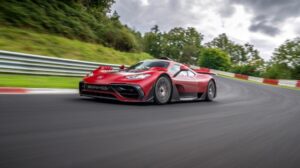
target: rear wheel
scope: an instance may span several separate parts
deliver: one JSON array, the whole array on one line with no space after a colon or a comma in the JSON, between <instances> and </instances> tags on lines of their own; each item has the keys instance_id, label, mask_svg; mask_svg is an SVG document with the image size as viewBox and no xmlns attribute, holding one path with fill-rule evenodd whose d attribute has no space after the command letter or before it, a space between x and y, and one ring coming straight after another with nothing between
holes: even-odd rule
<instances>
[{"instance_id":1,"label":"rear wheel","mask_svg":"<svg viewBox=\"0 0 300 168\"><path fill-rule=\"evenodd\" d=\"M216 90L217 92L216 87L216 86L214 81L210 80L208 84L206 96L205 100L208 101L213 101L213 100L216 96Z\"/></svg>"},{"instance_id":2,"label":"rear wheel","mask_svg":"<svg viewBox=\"0 0 300 168\"><path fill-rule=\"evenodd\" d=\"M171 96L172 90L171 82L168 77L162 76L157 80L157 81L155 85L155 94L154 92L155 102L158 104L165 104L169 102Z\"/></svg>"}]
</instances>

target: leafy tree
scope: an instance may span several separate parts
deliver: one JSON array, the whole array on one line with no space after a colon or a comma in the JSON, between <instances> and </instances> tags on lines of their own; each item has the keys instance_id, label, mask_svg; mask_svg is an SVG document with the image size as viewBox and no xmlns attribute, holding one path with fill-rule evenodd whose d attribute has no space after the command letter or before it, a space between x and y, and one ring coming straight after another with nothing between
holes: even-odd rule
<instances>
[{"instance_id":1,"label":"leafy tree","mask_svg":"<svg viewBox=\"0 0 300 168\"><path fill-rule=\"evenodd\" d=\"M202 48L201 43L203 39L203 35L197 32L198 31L194 28L188 28L185 33L185 44L182 50L182 54L179 60L182 62L192 64L197 60L201 49Z\"/></svg>"},{"instance_id":2,"label":"leafy tree","mask_svg":"<svg viewBox=\"0 0 300 168\"><path fill-rule=\"evenodd\" d=\"M210 42L205 45L211 48L218 48L226 52L230 55L231 59L232 62L237 65L245 65L251 62L263 63L263 60L259 55L258 49L257 51L254 47L254 46L248 43L247 43L243 45L235 44L233 41L229 40L229 39L225 33L221 34Z\"/></svg>"},{"instance_id":3,"label":"leafy tree","mask_svg":"<svg viewBox=\"0 0 300 168\"><path fill-rule=\"evenodd\" d=\"M225 33L224 33L222 34L221 34L217 37L215 38L210 42L206 44L209 47L214 48L218 48L229 53L230 53L231 49L232 46L234 45L232 41L230 41Z\"/></svg>"},{"instance_id":4,"label":"leafy tree","mask_svg":"<svg viewBox=\"0 0 300 168\"><path fill-rule=\"evenodd\" d=\"M73 2L80 3L84 6L88 8L96 8L102 12L106 13L110 11L111 6L115 3L115 0L73 0L69 1L71 0L66 0L67 4L69 2Z\"/></svg>"},{"instance_id":5,"label":"leafy tree","mask_svg":"<svg viewBox=\"0 0 300 168\"><path fill-rule=\"evenodd\" d=\"M300 79L300 38L296 38L293 40L288 40L283 44L276 48L271 59L271 66L268 67L266 74L268 76L278 78L283 78Z\"/></svg>"},{"instance_id":6,"label":"leafy tree","mask_svg":"<svg viewBox=\"0 0 300 168\"><path fill-rule=\"evenodd\" d=\"M253 76L257 76L257 77L261 76L262 73L264 69L264 61L259 55L258 51L255 49L254 48L252 44L246 43L242 48L243 53L245 58L246 58L244 62L237 64L233 65L231 71L232 72L246 75Z\"/></svg>"},{"instance_id":7,"label":"leafy tree","mask_svg":"<svg viewBox=\"0 0 300 168\"><path fill-rule=\"evenodd\" d=\"M233 41L229 40L229 39L226 34L220 34L219 36L215 38L210 42L205 45L211 48L218 48L225 52L229 54L230 57L233 64L231 69L229 70L235 73L237 73L254 76L260 76L264 68L264 61L259 55L259 53L257 49L255 49L253 45L248 43L242 45L234 43Z\"/></svg>"},{"instance_id":8,"label":"leafy tree","mask_svg":"<svg viewBox=\"0 0 300 168\"><path fill-rule=\"evenodd\" d=\"M119 20L120 16L119 15L117 12L118 11L114 11L111 17L110 18L111 20L116 22L120 23Z\"/></svg>"},{"instance_id":9,"label":"leafy tree","mask_svg":"<svg viewBox=\"0 0 300 168\"><path fill-rule=\"evenodd\" d=\"M160 33L159 32L159 26L158 25L154 25L151 29L151 33L152 32L156 34Z\"/></svg>"},{"instance_id":10,"label":"leafy tree","mask_svg":"<svg viewBox=\"0 0 300 168\"><path fill-rule=\"evenodd\" d=\"M210 42L205 45L211 48L217 48L221 49L221 50L226 52L230 55L232 62L237 64L238 63L243 61L247 58L243 58L245 52L242 46L237 45L229 39L225 33L221 34Z\"/></svg>"},{"instance_id":11,"label":"leafy tree","mask_svg":"<svg viewBox=\"0 0 300 168\"><path fill-rule=\"evenodd\" d=\"M199 52L201 48L201 42L204 36L197 32L195 28L189 28L185 29L180 27L172 28L169 32L161 33L157 25L155 25L151 30L151 32L146 33L144 37L145 51L157 57L166 56L184 63L192 63L198 58Z\"/></svg>"},{"instance_id":12,"label":"leafy tree","mask_svg":"<svg viewBox=\"0 0 300 168\"><path fill-rule=\"evenodd\" d=\"M258 69L257 66L248 64L246 65L236 65L232 67L231 72L239 74L242 74L251 76L255 76L259 77L260 76L262 72L261 69Z\"/></svg>"},{"instance_id":13,"label":"leafy tree","mask_svg":"<svg viewBox=\"0 0 300 168\"><path fill-rule=\"evenodd\" d=\"M162 51L162 35L159 31L159 29L157 25L155 25L152 29L151 27L151 32L145 33L144 38L144 47L145 51L154 56L158 58L159 57L163 55L161 55Z\"/></svg>"},{"instance_id":14,"label":"leafy tree","mask_svg":"<svg viewBox=\"0 0 300 168\"><path fill-rule=\"evenodd\" d=\"M200 48L194 45L187 45L185 46L184 46L182 50L182 54L179 60L181 62L189 64L195 64L195 61L196 63L200 52Z\"/></svg>"},{"instance_id":15,"label":"leafy tree","mask_svg":"<svg viewBox=\"0 0 300 168\"><path fill-rule=\"evenodd\" d=\"M229 55L225 52L219 49L215 48L203 48L203 49L200 54L199 59L199 64L201 67L205 67L214 69L219 70L223 70L225 71L230 69L231 65L231 63Z\"/></svg>"},{"instance_id":16,"label":"leafy tree","mask_svg":"<svg viewBox=\"0 0 300 168\"><path fill-rule=\"evenodd\" d=\"M171 29L164 37L166 38L166 44L167 48L165 48L165 55L172 58L176 60L179 60L182 55L182 51L185 44L185 29L180 27L179 27Z\"/></svg>"},{"instance_id":17,"label":"leafy tree","mask_svg":"<svg viewBox=\"0 0 300 168\"><path fill-rule=\"evenodd\" d=\"M244 56L247 60L245 61L249 62L255 60L259 60L263 59L259 56L259 53L257 49L255 49L253 45L248 43L244 44L244 46L245 53L244 53L245 55Z\"/></svg>"},{"instance_id":18,"label":"leafy tree","mask_svg":"<svg viewBox=\"0 0 300 168\"><path fill-rule=\"evenodd\" d=\"M273 64L270 66L268 66L266 71L263 75L263 77L274 79L293 79L291 70L288 68L286 64Z\"/></svg>"},{"instance_id":19,"label":"leafy tree","mask_svg":"<svg viewBox=\"0 0 300 168\"><path fill-rule=\"evenodd\" d=\"M273 53L272 61L279 64L287 64L288 66L289 67L293 69L299 66L300 66L300 38L297 38L293 40L288 40L283 44L276 49L275 50L274 55Z\"/></svg>"}]
</instances>

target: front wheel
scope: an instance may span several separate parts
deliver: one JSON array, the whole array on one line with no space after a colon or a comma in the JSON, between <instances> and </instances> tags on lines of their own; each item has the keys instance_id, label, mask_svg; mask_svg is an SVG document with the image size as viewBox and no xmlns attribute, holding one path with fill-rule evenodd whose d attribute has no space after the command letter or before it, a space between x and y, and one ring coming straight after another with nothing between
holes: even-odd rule
<instances>
[{"instance_id":1,"label":"front wheel","mask_svg":"<svg viewBox=\"0 0 300 168\"><path fill-rule=\"evenodd\" d=\"M216 89L216 85L214 81L210 80L208 84L207 91L205 99L207 101L213 101L213 100L216 96L217 91Z\"/></svg>"},{"instance_id":2,"label":"front wheel","mask_svg":"<svg viewBox=\"0 0 300 168\"><path fill-rule=\"evenodd\" d=\"M155 85L155 94L154 92L155 102L158 104L165 104L169 102L171 96L172 90L171 82L168 77L162 76L160 77L159 77Z\"/></svg>"}]
</instances>

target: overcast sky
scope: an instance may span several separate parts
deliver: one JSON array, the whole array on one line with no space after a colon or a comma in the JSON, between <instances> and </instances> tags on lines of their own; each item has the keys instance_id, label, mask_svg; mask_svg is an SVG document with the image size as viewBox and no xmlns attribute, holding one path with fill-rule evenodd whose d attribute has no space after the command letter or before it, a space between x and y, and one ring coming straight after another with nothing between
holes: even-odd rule
<instances>
[{"instance_id":1,"label":"overcast sky","mask_svg":"<svg viewBox=\"0 0 300 168\"><path fill-rule=\"evenodd\" d=\"M226 33L232 40L238 43L244 43L248 42L252 44L259 50L262 57L266 59L270 58L274 49L288 39L292 39L300 35L300 0L117 0L112 9L117 11L121 17L122 22L139 31L144 32L149 31L156 23L162 31L167 31L174 27L195 27L200 33L204 34L205 42L209 41L213 38L222 33Z\"/></svg>"}]
</instances>

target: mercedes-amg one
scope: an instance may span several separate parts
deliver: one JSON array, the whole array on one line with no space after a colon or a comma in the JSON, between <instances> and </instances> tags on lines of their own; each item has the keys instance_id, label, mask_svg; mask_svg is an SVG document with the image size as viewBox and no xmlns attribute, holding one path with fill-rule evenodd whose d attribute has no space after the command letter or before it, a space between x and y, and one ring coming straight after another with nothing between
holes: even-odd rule
<instances>
[{"instance_id":1,"label":"mercedes-amg one","mask_svg":"<svg viewBox=\"0 0 300 168\"><path fill-rule=\"evenodd\" d=\"M81 96L93 97L95 98L119 100L125 102L154 102L158 104L165 104L169 102L201 100L211 101L216 97L217 93L216 82L212 75L195 71L186 65L171 60L159 59L155 59L153 60L147 60L139 62L132 66L127 68L123 65L116 70L109 66L101 66L87 75L79 84L79 92Z\"/></svg>"}]
</instances>

